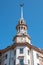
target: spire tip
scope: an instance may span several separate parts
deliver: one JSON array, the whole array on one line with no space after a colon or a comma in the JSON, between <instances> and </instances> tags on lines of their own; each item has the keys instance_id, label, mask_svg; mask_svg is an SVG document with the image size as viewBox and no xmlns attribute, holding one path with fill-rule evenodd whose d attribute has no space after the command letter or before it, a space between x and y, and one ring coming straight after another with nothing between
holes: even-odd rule
<instances>
[{"instance_id":1,"label":"spire tip","mask_svg":"<svg viewBox=\"0 0 43 65\"><path fill-rule=\"evenodd\" d=\"M21 19L23 19L23 9L24 3L22 3L21 5L20 3L21 11Z\"/></svg>"},{"instance_id":2,"label":"spire tip","mask_svg":"<svg viewBox=\"0 0 43 65\"><path fill-rule=\"evenodd\" d=\"M21 3L20 6L23 7L24 5L24 3Z\"/></svg>"}]
</instances>

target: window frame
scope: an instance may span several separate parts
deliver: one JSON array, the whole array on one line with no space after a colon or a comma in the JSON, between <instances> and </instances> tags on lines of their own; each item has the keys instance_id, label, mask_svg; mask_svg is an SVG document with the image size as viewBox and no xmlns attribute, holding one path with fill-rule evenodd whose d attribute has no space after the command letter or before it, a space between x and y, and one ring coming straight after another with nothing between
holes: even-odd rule
<instances>
[{"instance_id":1,"label":"window frame","mask_svg":"<svg viewBox=\"0 0 43 65\"><path fill-rule=\"evenodd\" d=\"M30 51L29 49L28 52L28 56L30 52Z\"/></svg>"},{"instance_id":2,"label":"window frame","mask_svg":"<svg viewBox=\"0 0 43 65\"><path fill-rule=\"evenodd\" d=\"M37 60L39 57L39 56L37 52L36 54Z\"/></svg>"},{"instance_id":3,"label":"window frame","mask_svg":"<svg viewBox=\"0 0 43 65\"><path fill-rule=\"evenodd\" d=\"M14 50L14 55L16 55L16 50Z\"/></svg>"},{"instance_id":4,"label":"window frame","mask_svg":"<svg viewBox=\"0 0 43 65\"><path fill-rule=\"evenodd\" d=\"M5 54L5 59L7 59L8 55L9 54Z\"/></svg>"},{"instance_id":5,"label":"window frame","mask_svg":"<svg viewBox=\"0 0 43 65\"><path fill-rule=\"evenodd\" d=\"M40 65L38 62L37 65Z\"/></svg>"},{"instance_id":6,"label":"window frame","mask_svg":"<svg viewBox=\"0 0 43 65\"><path fill-rule=\"evenodd\" d=\"M25 59L21 58L19 59L19 63L22 63L19 65L24 65L24 60Z\"/></svg>"},{"instance_id":7,"label":"window frame","mask_svg":"<svg viewBox=\"0 0 43 65\"><path fill-rule=\"evenodd\" d=\"M14 65L16 65L16 60L14 60Z\"/></svg>"},{"instance_id":8,"label":"window frame","mask_svg":"<svg viewBox=\"0 0 43 65\"><path fill-rule=\"evenodd\" d=\"M20 54L23 54L23 48L20 48Z\"/></svg>"}]
</instances>

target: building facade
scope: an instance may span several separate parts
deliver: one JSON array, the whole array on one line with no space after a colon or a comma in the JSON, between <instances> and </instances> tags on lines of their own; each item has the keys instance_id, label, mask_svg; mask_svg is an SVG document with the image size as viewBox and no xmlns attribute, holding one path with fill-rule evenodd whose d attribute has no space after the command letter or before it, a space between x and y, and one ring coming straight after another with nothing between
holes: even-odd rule
<instances>
[{"instance_id":1,"label":"building facade","mask_svg":"<svg viewBox=\"0 0 43 65\"><path fill-rule=\"evenodd\" d=\"M0 65L43 65L43 50L40 49L36 47L31 44L31 39L29 35L27 33L28 27L23 17L23 5L21 5L21 17L19 21L17 27L16 25L17 33L13 39L13 45L10 46L2 50L0 50Z\"/></svg>"}]
</instances>

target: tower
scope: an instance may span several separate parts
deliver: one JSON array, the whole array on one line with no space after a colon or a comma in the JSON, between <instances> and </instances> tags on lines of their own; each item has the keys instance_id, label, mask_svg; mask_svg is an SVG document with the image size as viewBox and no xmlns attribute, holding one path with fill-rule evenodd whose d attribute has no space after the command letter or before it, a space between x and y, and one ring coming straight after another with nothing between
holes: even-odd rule
<instances>
[{"instance_id":1,"label":"tower","mask_svg":"<svg viewBox=\"0 0 43 65\"><path fill-rule=\"evenodd\" d=\"M23 8L24 4L20 4L21 10L21 16L19 20L18 25L16 27L17 33L15 37L13 39L14 42L17 43L22 43L26 42L30 44L31 44L31 40L29 35L27 33L28 27L24 19L23 14Z\"/></svg>"},{"instance_id":2,"label":"tower","mask_svg":"<svg viewBox=\"0 0 43 65\"><path fill-rule=\"evenodd\" d=\"M31 44L31 40L30 37L27 32L28 28L28 27L24 19L23 14L23 8L24 4L22 4L20 5L21 9L21 16L16 27L17 33L13 39L15 47L16 53L15 61L16 60L15 62L14 60L15 64L16 65L26 65L30 64L30 52L29 54L30 48L26 47L29 46L27 44L31 45L29 44Z\"/></svg>"}]
</instances>

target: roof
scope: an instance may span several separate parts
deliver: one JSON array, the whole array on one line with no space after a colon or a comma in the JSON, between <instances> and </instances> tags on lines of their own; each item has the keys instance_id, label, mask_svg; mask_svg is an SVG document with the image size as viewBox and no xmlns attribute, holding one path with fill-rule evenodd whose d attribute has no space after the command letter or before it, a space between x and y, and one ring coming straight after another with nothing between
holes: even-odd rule
<instances>
[{"instance_id":1,"label":"roof","mask_svg":"<svg viewBox=\"0 0 43 65\"><path fill-rule=\"evenodd\" d=\"M26 42L27 43L14 43L13 45L9 46L6 48L2 50L0 50L0 54L1 52L2 54L12 49L13 49L18 46L25 46L29 47L29 48L34 50L38 52L43 54L43 50L38 48L37 47L30 44Z\"/></svg>"}]
</instances>

